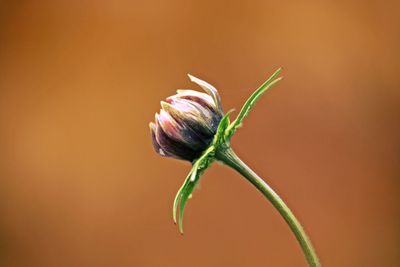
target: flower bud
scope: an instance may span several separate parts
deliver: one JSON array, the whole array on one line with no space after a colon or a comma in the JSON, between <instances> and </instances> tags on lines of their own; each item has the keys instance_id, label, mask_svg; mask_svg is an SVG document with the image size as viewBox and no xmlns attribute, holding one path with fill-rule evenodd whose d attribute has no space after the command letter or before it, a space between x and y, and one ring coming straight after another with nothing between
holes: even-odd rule
<instances>
[{"instance_id":1,"label":"flower bud","mask_svg":"<svg viewBox=\"0 0 400 267\"><path fill-rule=\"evenodd\" d=\"M156 152L163 156L192 161L199 157L204 150L208 147L215 134L223 114L220 102L220 97L216 89L211 85L199 79L189 75L190 79L204 89L206 93L190 90L177 90L177 94L169 97L165 101L161 101L161 111L155 115L155 122L150 123L150 127L153 145Z\"/></svg>"}]
</instances>

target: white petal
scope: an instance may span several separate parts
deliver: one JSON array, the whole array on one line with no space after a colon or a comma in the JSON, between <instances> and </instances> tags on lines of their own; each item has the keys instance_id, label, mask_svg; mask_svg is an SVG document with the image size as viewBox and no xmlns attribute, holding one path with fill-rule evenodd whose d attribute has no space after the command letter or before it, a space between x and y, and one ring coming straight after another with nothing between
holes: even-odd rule
<instances>
[{"instance_id":1,"label":"white petal","mask_svg":"<svg viewBox=\"0 0 400 267\"><path fill-rule=\"evenodd\" d=\"M221 100L219 95L217 89L210 84L189 74L188 75L191 81L197 84L210 95L213 97L214 101L216 104L218 111L220 111L222 115L222 113Z\"/></svg>"}]
</instances>

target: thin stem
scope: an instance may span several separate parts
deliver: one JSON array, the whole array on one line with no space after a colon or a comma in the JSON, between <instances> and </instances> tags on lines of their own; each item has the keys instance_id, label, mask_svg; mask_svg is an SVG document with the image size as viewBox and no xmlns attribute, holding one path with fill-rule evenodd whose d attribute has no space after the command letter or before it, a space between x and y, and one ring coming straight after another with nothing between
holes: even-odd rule
<instances>
[{"instance_id":1,"label":"thin stem","mask_svg":"<svg viewBox=\"0 0 400 267\"><path fill-rule=\"evenodd\" d=\"M309 265L312 267L319 267L321 266L318 258L309 238L308 237L300 223L296 218L289 208L273 189L261 178L254 172L235 154L231 148L225 148L217 150L216 158L236 170L241 174L251 183L267 198L283 217L298 240Z\"/></svg>"}]
</instances>

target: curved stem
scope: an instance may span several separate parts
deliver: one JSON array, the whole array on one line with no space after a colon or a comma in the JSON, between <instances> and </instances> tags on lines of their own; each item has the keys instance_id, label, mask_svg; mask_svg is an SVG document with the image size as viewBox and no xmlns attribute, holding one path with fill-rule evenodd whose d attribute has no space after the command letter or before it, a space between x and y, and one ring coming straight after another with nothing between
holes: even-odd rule
<instances>
[{"instance_id":1,"label":"curved stem","mask_svg":"<svg viewBox=\"0 0 400 267\"><path fill-rule=\"evenodd\" d=\"M296 237L301 247L310 267L319 267L321 266L315 251L309 239L300 223L296 218L289 208L273 189L261 178L254 172L235 154L231 148L226 148L222 149L219 149L216 154L216 158L234 169L240 173L260 191L272 204L279 212L285 220Z\"/></svg>"}]
</instances>

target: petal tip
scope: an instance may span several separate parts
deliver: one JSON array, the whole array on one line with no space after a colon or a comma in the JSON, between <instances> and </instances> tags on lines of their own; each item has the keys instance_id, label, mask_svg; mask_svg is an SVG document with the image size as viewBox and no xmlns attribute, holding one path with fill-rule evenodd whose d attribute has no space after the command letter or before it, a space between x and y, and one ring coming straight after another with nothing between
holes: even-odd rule
<instances>
[{"instance_id":1,"label":"petal tip","mask_svg":"<svg viewBox=\"0 0 400 267\"><path fill-rule=\"evenodd\" d=\"M160 102L162 109L162 110L166 111L170 110L171 106L171 104L167 102L163 101L160 101Z\"/></svg>"},{"instance_id":2,"label":"petal tip","mask_svg":"<svg viewBox=\"0 0 400 267\"><path fill-rule=\"evenodd\" d=\"M155 123L154 122L150 122L149 125L150 130L153 131L155 130Z\"/></svg>"},{"instance_id":3,"label":"petal tip","mask_svg":"<svg viewBox=\"0 0 400 267\"><path fill-rule=\"evenodd\" d=\"M187 75L192 82L195 78L196 79L197 78L192 75L188 73Z\"/></svg>"}]
</instances>

